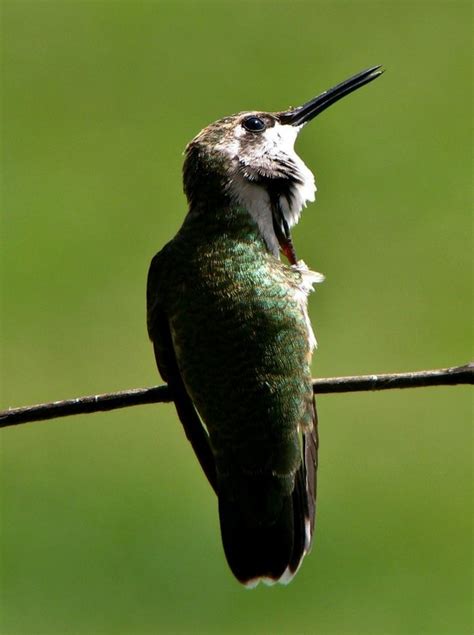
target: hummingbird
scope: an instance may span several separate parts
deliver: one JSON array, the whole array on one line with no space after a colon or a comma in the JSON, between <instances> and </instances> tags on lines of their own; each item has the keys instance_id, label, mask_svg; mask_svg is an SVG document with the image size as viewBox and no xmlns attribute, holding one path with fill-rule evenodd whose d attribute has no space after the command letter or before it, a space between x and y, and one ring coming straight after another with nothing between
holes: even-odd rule
<instances>
[{"instance_id":1,"label":"hummingbird","mask_svg":"<svg viewBox=\"0 0 474 635\"><path fill-rule=\"evenodd\" d=\"M298 107L277 112L247 111L225 117L205 127L186 147L183 171L184 191L190 206L178 234L152 258L147 285L147 324L159 372L168 385L186 435L209 482L217 496L222 541L226 559L236 579L247 587L291 581L311 546L315 523L318 434L310 364L316 343L307 308L308 293L325 278L297 258L290 230L299 220L302 209L316 197L314 176L293 148L302 127L338 100L377 78L383 72L378 65L361 72Z\"/></svg>"}]
</instances>

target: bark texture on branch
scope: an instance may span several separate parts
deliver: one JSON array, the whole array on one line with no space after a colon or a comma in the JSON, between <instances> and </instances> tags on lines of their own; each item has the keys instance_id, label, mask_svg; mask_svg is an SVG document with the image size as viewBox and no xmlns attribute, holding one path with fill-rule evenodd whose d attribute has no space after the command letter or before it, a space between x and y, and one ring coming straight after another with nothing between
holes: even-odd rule
<instances>
[{"instance_id":1,"label":"bark texture on branch","mask_svg":"<svg viewBox=\"0 0 474 635\"><path fill-rule=\"evenodd\" d=\"M40 421L79 414L85 414L153 403L167 403L173 400L167 385L154 387L100 394L0 411L0 428L36 421ZM444 386L474 383L474 362L465 365L447 368L403 373L353 376L317 379L313 380L313 389L316 394L385 390L399 388L412 388L432 386Z\"/></svg>"}]
</instances>

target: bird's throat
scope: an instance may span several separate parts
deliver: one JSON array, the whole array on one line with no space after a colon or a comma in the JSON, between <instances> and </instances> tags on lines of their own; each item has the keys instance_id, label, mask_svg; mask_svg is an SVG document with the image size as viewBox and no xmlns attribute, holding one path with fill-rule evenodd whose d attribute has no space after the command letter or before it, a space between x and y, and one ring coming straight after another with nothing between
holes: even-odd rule
<instances>
[{"instance_id":1,"label":"bird's throat","mask_svg":"<svg viewBox=\"0 0 474 635\"><path fill-rule=\"evenodd\" d=\"M281 251L286 257L291 265L297 265L297 258L288 223L277 199L276 201L272 201L272 212L273 228Z\"/></svg>"}]
</instances>

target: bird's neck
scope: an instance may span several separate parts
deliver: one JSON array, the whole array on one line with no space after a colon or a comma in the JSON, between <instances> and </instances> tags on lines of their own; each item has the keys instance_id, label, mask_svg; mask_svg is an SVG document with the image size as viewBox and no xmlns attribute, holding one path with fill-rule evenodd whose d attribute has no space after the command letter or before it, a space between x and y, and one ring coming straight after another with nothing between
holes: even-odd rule
<instances>
[{"instance_id":1,"label":"bird's neck","mask_svg":"<svg viewBox=\"0 0 474 635\"><path fill-rule=\"evenodd\" d=\"M247 209L239 204L228 199L223 205L208 202L204 204L199 204L191 207L180 232L198 237L200 241L217 241L221 243L230 242L256 245L264 251L269 250L256 222Z\"/></svg>"}]
</instances>

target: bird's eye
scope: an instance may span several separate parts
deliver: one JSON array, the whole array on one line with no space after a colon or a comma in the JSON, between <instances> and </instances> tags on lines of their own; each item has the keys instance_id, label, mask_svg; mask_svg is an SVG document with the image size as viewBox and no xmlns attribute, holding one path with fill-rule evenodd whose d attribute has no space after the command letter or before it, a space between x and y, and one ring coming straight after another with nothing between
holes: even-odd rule
<instances>
[{"instance_id":1,"label":"bird's eye","mask_svg":"<svg viewBox=\"0 0 474 635\"><path fill-rule=\"evenodd\" d=\"M245 118L242 122L243 127L247 130L251 132L261 132L266 129L266 125L264 121L260 118L256 116L250 116Z\"/></svg>"}]
</instances>

